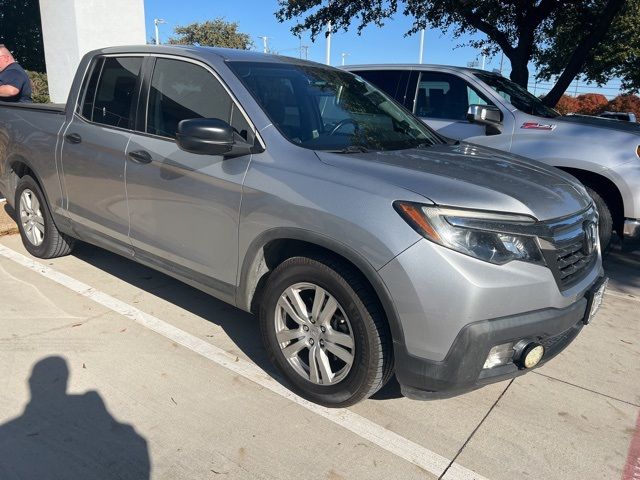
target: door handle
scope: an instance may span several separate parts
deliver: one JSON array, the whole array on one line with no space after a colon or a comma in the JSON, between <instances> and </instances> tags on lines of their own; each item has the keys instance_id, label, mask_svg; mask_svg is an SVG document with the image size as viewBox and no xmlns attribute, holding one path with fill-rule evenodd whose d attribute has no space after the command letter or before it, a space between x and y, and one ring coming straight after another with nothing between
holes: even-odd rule
<instances>
[{"instance_id":1,"label":"door handle","mask_svg":"<svg viewBox=\"0 0 640 480\"><path fill-rule=\"evenodd\" d=\"M150 154L146 151L142 150L138 151L132 151L128 153L128 157L133 161L137 163L143 164L147 164L152 162L152 158Z\"/></svg>"},{"instance_id":2,"label":"door handle","mask_svg":"<svg viewBox=\"0 0 640 480\"><path fill-rule=\"evenodd\" d=\"M80 135L76 133L72 133L65 135L65 137L64 137L66 141L73 144L77 144L81 143L82 139Z\"/></svg>"}]
</instances>

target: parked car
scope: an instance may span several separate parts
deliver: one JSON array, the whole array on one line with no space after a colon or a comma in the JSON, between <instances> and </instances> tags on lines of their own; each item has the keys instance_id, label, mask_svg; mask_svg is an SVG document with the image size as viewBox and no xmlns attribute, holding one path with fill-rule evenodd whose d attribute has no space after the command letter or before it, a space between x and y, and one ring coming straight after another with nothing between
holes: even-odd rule
<instances>
[{"instance_id":1,"label":"parked car","mask_svg":"<svg viewBox=\"0 0 640 480\"><path fill-rule=\"evenodd\" d=\"M345 67L384 90L445 137L466 141L520 155L558 167L571 174L583 183L597 206L600 216L600 230L601 244L606 248L614 231L621 237L633 240L640 239L640 125L584 116L562 116L525 89L498 74L476 69L447 66L419 65L361 65Z\"/></svg>"},{"instance_id":2,"label":"parked car","mask_svg":"<svg viewBox=\"0 0 640 480\"><path fill-rule=\"evenodd\" d=\"M599 115L600 117L605 118L622 121L630 122L634 123L637 122L635 113L629 112L612 112L606 111Z\"/></svg>"},{"instance_id":3,"label":"parked car","mask_svg":"<svg viewBox=\"0 0 640 480\"><path fill-rule=\"evenodd\" d=\"M586 191L573 177L546 165L483 147L445 141L381 91L348 72L300 60L236 50L185 47L144 46L101 49L87 55L80 64L66 106L0 105L0 152L0 188L18 213L19 228L26 249L35 257L50 258L70 253L76 239L98 245L175 277L241 309L258 314L265 346L270 358L302 396L328 406L346 406L372 395L395 373L405 395L415 398L453 395L521 374L555 356L574 339L599 306L605 284L597 235L597 214Z\"/></svg>"}]
</instances>

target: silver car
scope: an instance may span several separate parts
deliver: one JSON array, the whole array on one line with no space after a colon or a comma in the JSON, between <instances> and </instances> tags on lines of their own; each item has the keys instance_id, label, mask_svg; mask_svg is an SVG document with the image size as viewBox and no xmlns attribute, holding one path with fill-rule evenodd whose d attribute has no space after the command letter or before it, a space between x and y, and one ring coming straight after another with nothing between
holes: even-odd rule
<instances>
[{"instance_id":1,"label":"silver car","mask_svg":"<svg viewBox=\"0 0 640 480\"><path fill-rule=\"evenodd\" d=\"M443 139L380 90L349 73L309 62L243 51L202 48L141 46L104 49L90 53L81 62L66 106L0 105L0 188L16 211L25 248L36 257L49 258L70 253L76 239L97 245L169 274L259 317L263 339L270 358L302 396L327 406L347 406L374 394L395 374L405 395L416 398L447 397L520 374L551 359L571 342L598 309L604 287L595 210L590 197L575 179L554 168L492 149Z\"/></svg>"}]
</instances>

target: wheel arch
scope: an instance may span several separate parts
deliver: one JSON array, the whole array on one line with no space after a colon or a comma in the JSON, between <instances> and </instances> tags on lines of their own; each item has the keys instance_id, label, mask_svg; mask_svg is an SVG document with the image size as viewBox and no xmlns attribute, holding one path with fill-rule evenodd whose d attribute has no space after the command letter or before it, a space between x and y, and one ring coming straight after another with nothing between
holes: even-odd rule
<instances>
[{"instance_id":1,"label":"wheel arch","mask_svg":"<svg viewBox=\"0 0 640 480\"><path fill-rule=\"evenodd\" d=\"M327 254L335 257L345 262L360 273L376 295L384 312L391 331L394 343L404 344L404 336L401 324L389 292L375 268L360 254L349 246L334 239L311 231L293 228L277 228L265 232L253 241L247 251L239 273L239 285L236 296L236 303L239 308L255 313L265 285L270 273L283 261L294 256L307 256L315 254Z\"/></svg>"},{"instance_id":2,"label":"wheel arch","mask_svg":"<svg viewBox=\"0 0 640 480\"><path fill-rule=\"evenodd\" d=\"M620 235L622 226L624 222L624 203L622 195L620 191L614 182L605 176L589 171L576 168L566 167L557 167L562 170L576 177L580 182L598 192L610 209L613 219L613 227Z\"/></svg>"}]
</instances>

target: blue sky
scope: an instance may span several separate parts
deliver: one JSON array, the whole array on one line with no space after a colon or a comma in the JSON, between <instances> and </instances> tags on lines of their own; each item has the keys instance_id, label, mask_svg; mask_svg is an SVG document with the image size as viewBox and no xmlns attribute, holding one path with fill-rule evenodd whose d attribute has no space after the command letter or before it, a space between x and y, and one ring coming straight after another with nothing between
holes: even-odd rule
<instances>
[{"instance_id":1,"label":"blue sky","mask_svg":"<svg viewBox=\"0 0 640 480\"><path fill-rule=\"evenodd\" d=\"M175 26L221 17L239 23L240 30L250 35L257 50L262 48L262 41L258 36L269 36L269 48L285 55L298 56L299 39L291 34L290 29L295 22L279 23L274 14L278 7L276 0L180 0L145 0L145 9L147 37L154 37L153 18L164 18L168 24L160 25L160 37L163 42L172 34ZM411 27L411 19L398 14L394 19L388 21L383 29L372 26L365 29L359 37L356 32L356 24L347 32L339 32L332 37L332 65L340 65L342 53L348 53L346 64L375 63L413 63L418 61L419 51L419 33L408 37L403 36ZM467 47L456 47L460 42L436 30L427 30L425 37L424 63L431 63L466 66L469 61L479 60L477 51ZM313 44L308 37L303 37L302 43L309 46L308 53L310 60L324 62L325 54L325 39L319 37ZM579 86L577 93L594 92L602 93L610 97L618 92L611 88L602 90L592 86ZM499 66L500 56L487 60L485 68L491 70ZM551 85L543 84L536 87L536 94L544 93ZM510 70L509 60L505 58L503 72L506 76ZM620 82L614 81L608 87L615 87ZM567 93L573 94L575 90L573 85Z\"/></svg>"}]
</instances>

